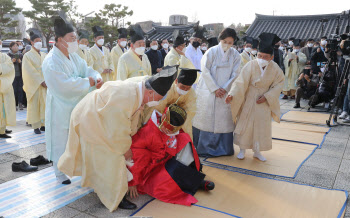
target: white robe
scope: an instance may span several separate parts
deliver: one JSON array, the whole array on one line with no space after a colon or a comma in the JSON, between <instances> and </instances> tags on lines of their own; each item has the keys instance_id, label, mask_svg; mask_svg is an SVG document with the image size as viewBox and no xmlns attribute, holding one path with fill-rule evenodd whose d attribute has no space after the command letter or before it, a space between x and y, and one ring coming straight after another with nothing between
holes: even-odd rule
<instances>
[{"instance_id":1,"label":"white robe","mask_svg":"<svg viewBox=\"0 0 350 218\"><path fill-rule=\"evenodd\" d=\"M203 56L203 54L199 47L196 49L191 45L193 44L189 44L186 49L186 50L185 54L187 58L191 61L195 68L201 70L201 60Z\"/></svg>"},{"instance_id":2,"label":"white robe","mask_svg":"<svg viewBox=\"0 0 350 218\"><path fill-rule=\"evenodd\" d=\"M209 49L204 55L202 59L202 73L196 90L197 98L197 111L193 121L193 126L203 131L218 133L229 133L234 131L234 124L232 118L230 106L225 103L225 98L216 98L215 93L216 89L223 88L227 93L230 89L233 82L239 73L241 57L238 51L232 48L230 48L225 54L220 44Z\"/></svg>"},{"instance_id":3,"label":"white robe","mask_svg":"<svg viewBox=\"0 0 350 218\"><path fill-rule=\"evenodd\" d=\"M65 150L68 137L71 112L79 101L90 91L92 90L88 77L93 77L96 81L98 78L102 79L101 75L90 67L88 67L86 61L81 58L78 54L74 53L69 55L70 59L67 58L55 45L43 62L43 74L48 88L47 91L45 119L46 133L46 147L48 159L56 163Z\"/></svg>"}]
</instances>

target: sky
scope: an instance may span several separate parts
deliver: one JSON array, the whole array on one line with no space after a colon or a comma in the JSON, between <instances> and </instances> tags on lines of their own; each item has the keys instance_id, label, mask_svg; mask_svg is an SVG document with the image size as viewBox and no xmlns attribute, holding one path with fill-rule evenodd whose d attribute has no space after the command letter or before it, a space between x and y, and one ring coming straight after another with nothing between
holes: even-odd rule
<instances>
[{"instance_id":1,"label":"sky","mask_svg":"<svg viewBox=\"0 0 350 218\"><path fill-rule=\"evenodd\" d=\"M200 24L217 23L223 23L227 26L233 23L251 24L255 18L255 13L267 15L305 15L322 14L339 13L350 8L350 0L329 1L323 0L298 0L288 1L266 0L248 0L224 0L218 1L214 5L215 1L203 0L176 0L172 1L158 0L152 0L148 1L142 0L75 0L79 12L83 14L87 14L93 11L97 12L106 4L114 3L129 7L134 13L134 15L125 20L133 23L151 20L155 22L160 22L164 25L168 25L170 15L177 14L186 15L189 22L200 20ZM31 5L28 0L15 0L17 5L25 10L31 10Z\"/></svg>"}]
</instances>

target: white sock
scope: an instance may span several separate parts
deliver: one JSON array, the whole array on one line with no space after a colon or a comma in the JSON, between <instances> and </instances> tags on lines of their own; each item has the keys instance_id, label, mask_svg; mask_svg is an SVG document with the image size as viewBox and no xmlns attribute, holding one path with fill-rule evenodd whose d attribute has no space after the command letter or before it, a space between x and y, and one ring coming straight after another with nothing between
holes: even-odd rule
<instances>
[{"instance_id":1,"label":"white sock","mask_svg":"<svg viewBox=\"0 0 350 218\"><path fill-rule=\"evenodd\" d=\"M260 160L261 161L265 162L266 160L266 158L258 151L254 151L254 156L252 156Z\"/></svg>"},{"instance_id":2,"label":"white sock","mask_svg":"<svg viewBox=\"0 0 350 218\"><path fill-rule=\"evenodd\" d=\"M240 149L240 151L238 155L237 156L238 159L243 160L245 157L245 151L247 150L243 149Z\"/></svg>"},{"instance_id":3,"label":"white sock","mask_svg":"<svg viewBox=\"0 0 350 218\"><path fill-rule=\"evenodd\" d=\"M63 174L59 176L56 176L58 182L61 183L67 180L69 180L69 178L64 174Z\"/></svg>"}]
</instances>

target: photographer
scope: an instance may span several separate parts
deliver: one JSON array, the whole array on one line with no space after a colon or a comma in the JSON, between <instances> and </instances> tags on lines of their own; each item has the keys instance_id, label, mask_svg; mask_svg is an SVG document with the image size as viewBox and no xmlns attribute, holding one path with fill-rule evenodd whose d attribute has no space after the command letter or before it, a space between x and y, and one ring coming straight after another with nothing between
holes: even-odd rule
<instances>
[{"instance_id":1,"label":"photographer","mask_svg":"<svg viewBox=\"0 0 350 218\"><path fill-rule=\"evenodd\" d=\"M343 123L350 123L350 115L349 117L350 111L350 104L349 106L350 101L349 97L350 85L349 80L350 75L348 75L348 78L344 80L344 84L348 83L346 90L346 94L344 98L343 105L343 110L340 116L339 115L339 119L344 119ZM339 46L340 46L340 49L343 55L342 61L340 67L339 67L341 71L343 70L345 59L349 59L350 50L347 45L349 43L344 36L342 36L342 40Z\"/></svg>"},{"instance_id":2,"label":"photographer","mask_svg":"<svg viewBox=\"0 0 350 218\"><path fill-rule=\"evenodd\" d=\"M318 67L312 70L310 66L306 66L302 73L300 74L298 80L297 78L296 84L298 87L296 91L296 103L294 107L295 108L300 108L300 102L301 98L308 99L316 92L317 86L318 85L321 74L321 73Z\"/></svg>"},{"instance_id":3,"label":"photographer","mask_svg":"<svg viewBox=\"0 0 350 218\"><path fill-rule=\"evenodd\" d=\"M22 63L23 55L19 52L19 48L17 43L15 42L11 42L10 45L10 50L8 54L9 58L10 57L15 69L15 78L13 82L13 86L16 102L16 106L18 105L19 110L23 110L23 89L22 70ZM16 110L18 110L17 107Z\"/></svg>"},{"instance_id":4,"label":"photographer","mask_svg":"<svg viewBox=\"0 0 350 218\"><path fill-rule=\"evenodd\" d=\"M318 62L327 62L328 60L325 55L327 42L327 37L325 36L324 35L321 39L320 46L316 47L313 48L311 55L311 64L312 68L316 67Z\"/></svg>"}]
</instances>

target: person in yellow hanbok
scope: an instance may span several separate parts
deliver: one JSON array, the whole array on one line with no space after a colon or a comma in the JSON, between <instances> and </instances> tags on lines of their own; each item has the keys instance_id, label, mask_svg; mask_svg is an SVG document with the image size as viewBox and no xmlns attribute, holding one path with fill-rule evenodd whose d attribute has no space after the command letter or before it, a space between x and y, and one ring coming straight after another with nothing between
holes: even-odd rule
<instances>
[{"instance_id":1,"label":"person in yellow hanbok","mask_svg":"<svg viewBox=\"0 0 350 218\"><path fill-rule=\"evenodd\" d=\"M89 52L89 35L88 31L84 30L80 30L78 33L78 39L79 47L76 53L84 60L85 60L88 66L93 67L93 60L91 55Z\"/></svg>"},{"instance_id":2,"label":"person in yellow hanbok","mask_svg":"<svg viewBox=\"0 0 350 218\"><path fill-rule=\"evenodd\" d=\"M23 88L26 93L27 101L27 120L28 124L31 124L33 129L36 134L41 134L41 131L45 131L45 112L46 96L47 88L42 71L42 64L47 54L40 51L42 47L42 41L40 37L40 32L37 30L32 30L30 33L30 38L32 46L32 49L24 55L22 64Z\"/></svg>"},{"instance_id":3,"label":"person in yellow hanbok","mask_svg":"<svg viewBox=\"0 0 350 218\"><path fill-rule=\"evenodd\" d=\"M114 71L115 71L113 80L116 80L117 78L118 66L119 59L123 54L127 52L126 45L127 47L127 29L123 28L119 28L118 31L119 34L118 37L117 45L111 50L111 56L114 67Z\"/></svg>"},{"instance_id":4,"label":"person in yellow hanbok","mask_svg":"<svg viewBox=\"0 0 350 218\"><path fill-rule=\"evenodd\" d=\"M241 60L240 69L242 69L249 61L253 60L253 57L251 53L252 49L253 39L254 38L250 37L247 36L243 38L244 44L244 49L240 55L241 55Z\"/></svg>"}]
</instances>

